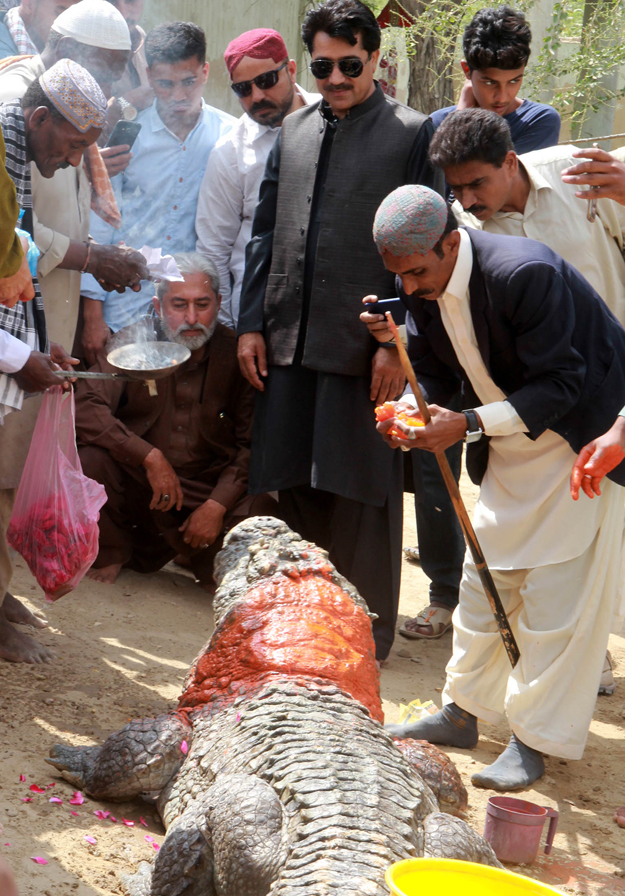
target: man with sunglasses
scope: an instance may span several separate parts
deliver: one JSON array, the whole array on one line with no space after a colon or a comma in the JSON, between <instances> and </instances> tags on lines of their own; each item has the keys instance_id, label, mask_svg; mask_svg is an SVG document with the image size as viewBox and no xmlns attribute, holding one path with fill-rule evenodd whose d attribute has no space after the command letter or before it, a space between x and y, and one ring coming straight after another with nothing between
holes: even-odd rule
<instances>
[{"instance_id":1,"label":"man with sunglasses","mask_svg":"<svg viewBox=\"0 0 625 896\"><path fill-rule=\"evenodd\" d=\"M433 129L428 118L384 95L373 77L379 56L380 29L371 10L358 0L328 0L307 13L301 34L312 58L311 69L323 98L319 105L301 109L288 116L269 156L247 253L239 319L239 359L243 373L257 390L250 477L251 492L279 491L281 514L300 535L326 548L339 571L357 587L377 617L373 624L377 660L385 660L393 642L398 603L401 560L403 463L376 441L374 404L396 397L405 382L395 347L380 349L358 323L361 297L373 292L381 299L396 296L394 279L386 272L372 240L372 224L378 203L394 188L405 183L423 183L443 191L442 177L428 163L427 152Z\"/></svg>"},{"instance_id":2,"label":"man with sunglasses","mask_svg":"<svg viewBox=\"0 0 625 896\"><path fill-rule=\"evenodd\" d=\"M252 222L267 158L284 119L291 112L320 99L319 95L308 93L295 83L296 62L289 59L286 46L280 34L272 29L255 29L243 33L228 45L224 57L231 80L231 86L245 113L234 128L218 142L211 154L199 194L196 227L198 237L197 251L216 262L222 286L222 303L219 315L220 322L235 329L237 324L246 246L251 236Z\"/></svg>"}]
</instances>

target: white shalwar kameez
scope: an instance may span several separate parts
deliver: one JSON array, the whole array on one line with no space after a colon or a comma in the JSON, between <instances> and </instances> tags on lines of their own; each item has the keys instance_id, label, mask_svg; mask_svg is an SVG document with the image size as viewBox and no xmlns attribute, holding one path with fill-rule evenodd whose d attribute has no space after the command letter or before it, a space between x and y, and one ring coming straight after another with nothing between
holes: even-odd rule
<instances>
[{"instance_id":1,"label":"white shalwar kameez","mask_svg":"<svg viewBox=\"0 0 625 896\"><path fill-rule=\"evenodd\" d=\"M457 263L445 294L438 300L443 322L458 358L483 406L476 409L490 438L488 465L475 510L474 527L516 638L522 657L513 671L469 551L465 559L459 605L453 615L454 637L443 702L453 702L488 723L498 723L504 712L515 735L529 747L564 758L579 759L583 754L597 693L619 581L624 516L623 495L619 486L606 479L602 485L602 497L570 499L569 478L576 455L566 441L550 429L532 442L520 417L490 376L480 354L471 317L468 287L473 261L469 237L461 230L461 243Z\"/></svg>"}]
</instances>

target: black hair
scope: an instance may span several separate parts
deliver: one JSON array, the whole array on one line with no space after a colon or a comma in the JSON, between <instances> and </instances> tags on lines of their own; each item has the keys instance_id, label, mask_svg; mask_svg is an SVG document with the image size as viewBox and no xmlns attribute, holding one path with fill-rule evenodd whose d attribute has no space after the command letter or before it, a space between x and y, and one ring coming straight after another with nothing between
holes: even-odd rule
<instances>
[{"instance_id":1,"label":"black hair","mask_svg":"<svg viewBox=\"0 0 625 896\"><path fill-rule=\"evenodd\" d=\"M59 111L46 94L41 86L38 79L31 83L21 100L21 106L22 110L44 107L49 110L53 120L61 123L66 121L65 117Z\"/></svg>"},{"instance_id":2,"label":"black hair","mask_svg":"<svg viewBox=\"0 0 625 896\"><path fill-rule=\"evenodd\" d=\"M485 8L478 11L465 30L463 38L463 49L464 57L471 71L492 68L511 70L520 68L527 64L530 56L531 32L523 13L507 6L492 8Z\"/></svg>"},{"instance_id":3,"label":"black hair","mask_svg":"<svg viewBox=\"0 0 625 896\"><path fill-rule=\"evenodd\" d=\"M500 168L503 164L507 154L514 149L509 127L504 118L491 111L479 108L473 108L450 113L435 131L429 147L429 158L433 165L444 170L451 166L477 161L493 165Z\"/></svg>"},{"instance_id":4,"label":"black hair","mask_svg":"<svg viewBox=\"0 0 625 896\"><path fill-rule=\"evenodd\" d=\"M304 19L301 29L302 40L311 54L317 32L324 32L332 37L345 40L354 47L360 33L363 48L370 54L379 49L381 42L381 34L380 27L371 9L359 0L325 0L327 1L309 11Z\"/></svg>"},{"instance_id":5,"label":"black hair","mask_svg":"<svg viewBox=\"0 0 625 896\"><path fill-rule=\"evenodd\" d=\"M175 63L192 58L197 57L200 63L204 64L206 60L206 38L204 30L193 22L168 22L158 26L148 33L145 43L145 52L149 68L158 63Z\"/></svg>"},{"instance_id":6,"label":"black hair","mask_svg":"<svg viewBox=\"0 0 625 896\"><path fill-rule=\"evenodd\" d=\"M442 235L432 249L438 257L442 259L444 256L444 252L442 247L442 243L445 237L450 233L458 229L457 220L450 204L448 204L447 209L448 213L445 228Z\"/></svg>"}]
</instances>

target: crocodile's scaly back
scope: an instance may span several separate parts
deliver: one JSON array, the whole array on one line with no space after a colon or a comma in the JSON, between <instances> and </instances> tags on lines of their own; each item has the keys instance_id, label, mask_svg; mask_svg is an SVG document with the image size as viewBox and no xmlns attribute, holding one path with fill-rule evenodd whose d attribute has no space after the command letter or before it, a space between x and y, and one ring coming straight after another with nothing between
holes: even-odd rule
<instances>
[{"instance_id":1,"label":"crocodile's scaly back","mask_svg":"<svg viewBox=\"0 0 625 896\"><path fill-rule=\"evenodd\" d=\"M382 713L369 612L354 588L336 572L324 553L272 518L254 518L230 531L215 565L220 584L215 600L216 632L192 665L178 708L168 716L130 723L99 748L54 747L51 762L85 791L121 799L160 784L159 808L168 834L153 866L144 865L126 884L133 896L386 896L385 870L395 861L412 856L437 855L498 864L489 846L461 820L439 812L435 795L418 771L421 763L443 802L461 815L467 794L449 760L432 749L401 744L405 757L381 725ZM185 756L180 749L184 739L190 748Z\"/></svg>"}]
</instances>

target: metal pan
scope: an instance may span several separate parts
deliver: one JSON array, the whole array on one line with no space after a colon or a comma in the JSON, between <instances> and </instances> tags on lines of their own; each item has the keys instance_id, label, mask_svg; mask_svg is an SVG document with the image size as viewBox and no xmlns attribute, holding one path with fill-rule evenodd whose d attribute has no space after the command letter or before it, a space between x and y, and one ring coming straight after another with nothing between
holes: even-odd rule
<instances>
[{"instance_id":1,"label":"metal pan","mask_svg":"<svg viewBox=\"0 0 625 896\"><path fill-rule=\"evenodd\" d=\"M58 376L85 378L137 380L146 381L151 397L157 395L156 381L171 375L179 365L186 362L192 356L189 348L178 343L164 342L148 342L146 343L131 343L115 349L107 355L107 362L116 369L117 373L91 371L87 372L79 372L67 371L57 372Z\"/></svg>"}]
</instances>

